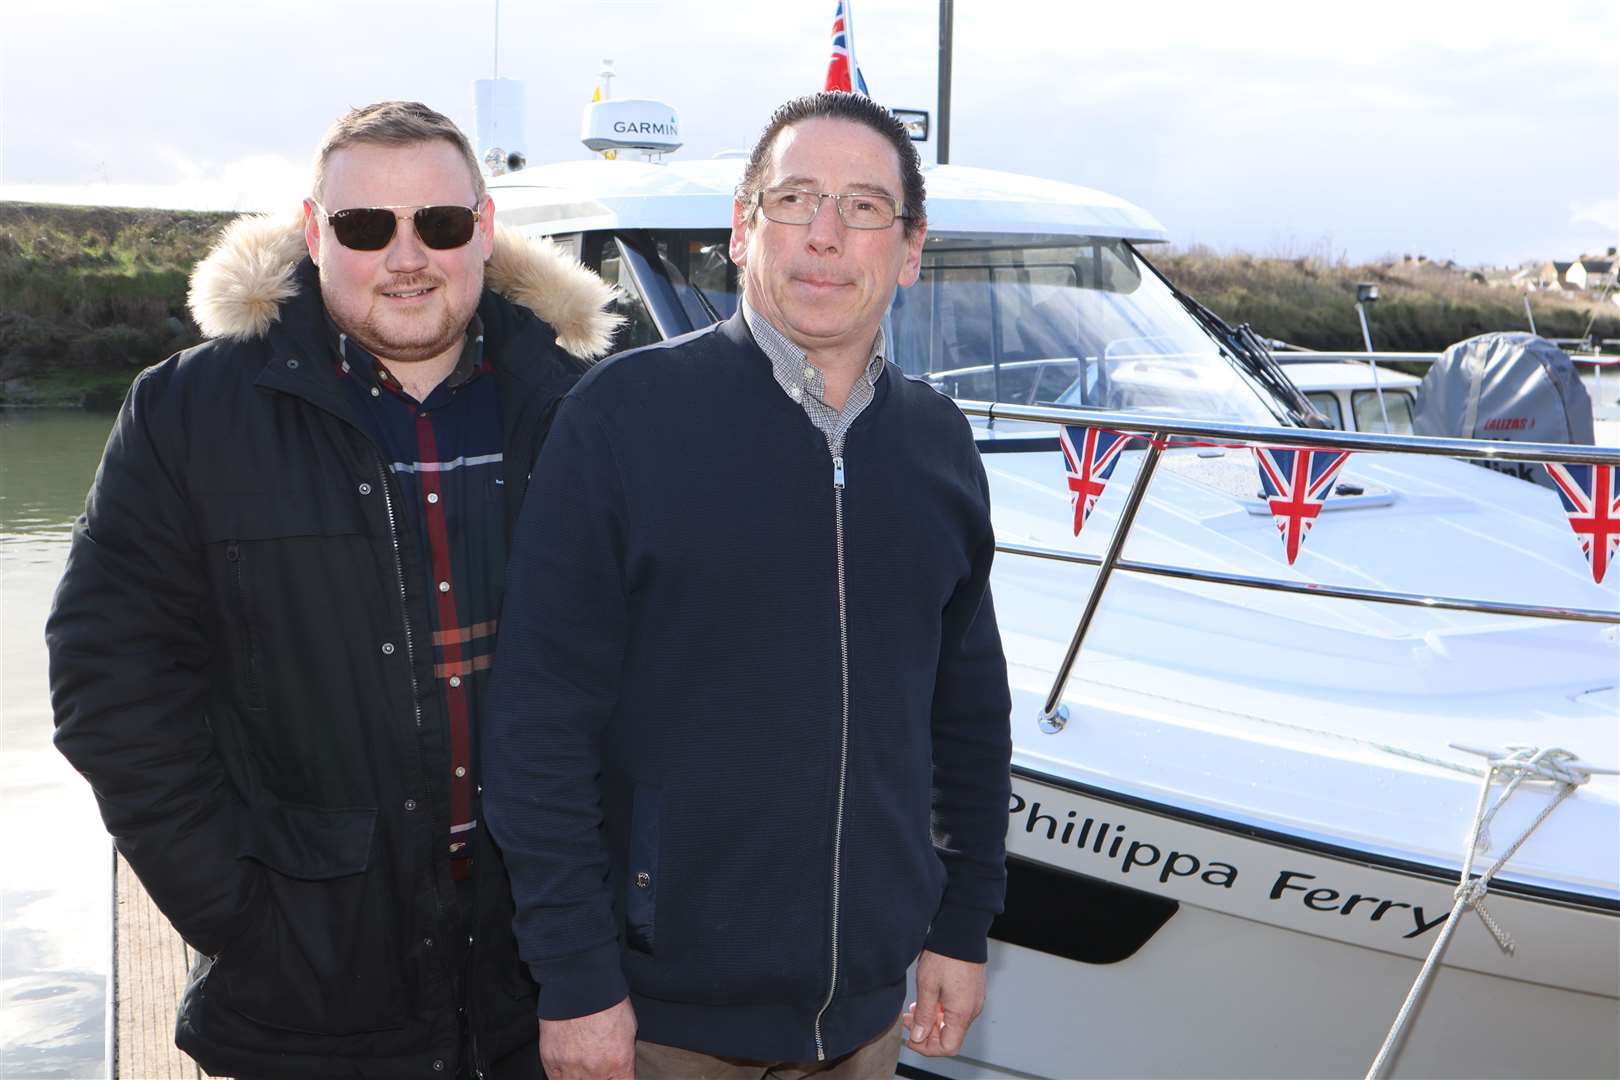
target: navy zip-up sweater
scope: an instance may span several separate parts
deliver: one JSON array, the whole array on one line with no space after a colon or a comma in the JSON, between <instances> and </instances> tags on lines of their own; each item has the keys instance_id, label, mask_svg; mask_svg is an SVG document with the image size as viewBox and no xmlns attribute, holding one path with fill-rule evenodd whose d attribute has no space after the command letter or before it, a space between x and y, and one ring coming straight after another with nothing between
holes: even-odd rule
<instances>
[{"instance_id":1,"label":"navy zip-up sweater","mask_svg":"<svg viewBox=\"0 0 1620 1080\"><path fill-rule=\"evenodd\" d=\"M839 1057L892 1025L903 1005L906 968L922 949L982 962L989 924L1002 905L1010 749L1008 681L987 584L994 550L986 481L966 420L944 396L892 368L845 441L841 490L825 438L773 380L770 364L737 316L724 324L600 364L565 399L535 469L513 546L485 747L484 813L512 874L519 949L540 984L541 1018L586 1016L631 995L642 1039L716 1054L780 1061Z\"/></svg>"}]
</instances>

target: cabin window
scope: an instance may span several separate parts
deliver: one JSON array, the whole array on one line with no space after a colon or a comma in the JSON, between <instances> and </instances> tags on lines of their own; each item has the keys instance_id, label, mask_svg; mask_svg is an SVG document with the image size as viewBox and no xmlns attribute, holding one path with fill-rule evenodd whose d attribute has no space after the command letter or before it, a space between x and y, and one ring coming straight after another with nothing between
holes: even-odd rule
<instances>
[{"instance_id":1,"label":"cabin window","mask_svg":"<svg viewBox=\"0 0 1620 1080\"><path fill-rule=\"evenodd\" d=\"M1310 392L1306 395L1311 404L1322 414L1326 417L1332 427L1338 429L1344 429L1344 424L1339 399L1332 392Z\"/></svg>"},{"instance_id":2,"label":"cabin window","mask_svg":"<svg viewBox=\"0 0 1620 1080\"><path fill-rule=\"evenodd\" d=\"M1377 393L1373 390L1355 390L1352 396L1352 405L1355 416L1357 430L1365 432L1386 433ZM1383 396L1389 419L1389 434L1412 435L1413 395L1407 391L1384 390Z\"/></svg>"},{"instance_id":3,"label":"cabin window","mask_svg":"<svg viewBox=\"0 0 1620 1080\"><path fill-rule=\"evenodd\" d=\"M556 245L576 261L581 259L581 235L577 232L567 234L558 234L550 237L551 242Z\"/></svg>"},{"instance_id":4,"label":"cabin window","mask_svg":"<svg viewBox=\"0 0 1620 1080\"><path fill-rule=\"evenodd\" d=\"M657 234L657 250L693 328L701 328L735 314L739 299L738 270L729 258L729 231L661 231Z\"/></svg>"},{"instance_id":5,"label":"cabin window","mask_svg":"<svg viewBox=\"0 0 1620 1080\"><path fill-rule=\"evenodd\" d=\"M618 286L621 296L609 307L612 312L624 316L625 321L616 329L609 354L658 342L662 337L633 274L629 272L621 252L611 236L597 235L588 238L585 264L594 267L605 282Z\"/></svg>"}]
</instances>

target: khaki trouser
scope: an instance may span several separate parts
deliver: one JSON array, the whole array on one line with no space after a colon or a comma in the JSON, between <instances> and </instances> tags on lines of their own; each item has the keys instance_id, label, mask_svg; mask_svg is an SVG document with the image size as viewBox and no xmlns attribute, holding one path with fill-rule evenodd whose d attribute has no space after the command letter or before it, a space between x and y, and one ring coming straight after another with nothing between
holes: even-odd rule
<instances>
[{"instance_id":1,"label":"khaki trouser","mask_svg":"<svg viewBox=\"0 0 1620 1080\"><path fill-rule=\"evenodd\" d=\"M902 1030L898 1018L893 1027L841 1058L823 1062L765 1062L713 1056L693 1051L638 1040L636 1044L636 1080L802 1080L812 1077L818 1080L890 1080L894 1077L902 1042Z\"/></svg>"}]
</instances>

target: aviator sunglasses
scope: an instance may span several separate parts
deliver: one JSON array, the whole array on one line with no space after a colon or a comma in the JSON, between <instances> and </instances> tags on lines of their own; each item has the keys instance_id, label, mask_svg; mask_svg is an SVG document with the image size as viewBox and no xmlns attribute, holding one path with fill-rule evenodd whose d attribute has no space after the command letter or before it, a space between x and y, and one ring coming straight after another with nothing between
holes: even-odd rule
<instances>
[{"instance_id":1,"label":"aviator sunglasses","mask_svg":"<svg viewBox=\"0 0 1620 1080\"><path fill-rule=\"evenodd\" d=\"M464 206L450 205L361 207L328 212L318 203L313 203L329 223L338 242L348 248L360 251L378 251L388 246L394 236L399 216L396 211L409 210L416 233L426 247L436 250L448 250L464 246L473 238L476 223L481 219L481 212Z\"/></svg>"}]
</instances>

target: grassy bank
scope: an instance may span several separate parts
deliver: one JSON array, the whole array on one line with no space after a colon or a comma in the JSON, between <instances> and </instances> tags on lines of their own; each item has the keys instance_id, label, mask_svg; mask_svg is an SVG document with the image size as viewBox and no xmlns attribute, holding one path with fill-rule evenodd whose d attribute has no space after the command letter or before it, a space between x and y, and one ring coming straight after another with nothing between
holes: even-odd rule
<instances>
[{"instance_id":1,"label":"grassy bank","mask_svg":"<svg viewBox=\"0 0 1620 1080\"><path fill-rule=\"evenodd\" d=\"M156 210L0 204L0 404L61 405L116 405L132 377L142 368L201 339L184 306L188 275L230 214Z\"/></svg>"},{"instance_id":2,"label":"grassy bank","mask_svg":"<svg viewBox=\"0 0 1620 1080\"><path fill-rule=\"evenodd\" d=\"M116 405L135 372L201 339L184 306L188 275L231 214L0 203L0 405ZM1318 349L1356 349L1362 341L1353 301L1357 281L1377 282L1382 297L1371 313L1374 345L1381 350L1435 351L1484 331L1527 329L1521 294L1471 280L1469 273L1418 261L1359 266L1313 258L1275 258L1156 248L1147 254L1172 280L1233 323L1247 322L1263 335ZM1538 292L1533 298L1538 332L1553 338L1583 335L1593 312L1601 309L1596 328L1599 337L1620 337L1620 310Z\"/></svg>"},{"instance_id":3,"label":"grassy bank","mask_svg":"<svg viewBox=\"0 0 1620 1080\"><path fill-rule=\"evenodd\" d=\"M1260 334L1307 348L1329 350L1360 350L1363 346L1355 304L1357 282L1378 284L1379 300L1368 308L1374 348L1387 351L1433 352L1470 337L1491 331L1528 330L1523 294L1511 288L1489 286L1468 271L1420 261L1356 265L1313 258L1270 258L1241 254L1222 254L1198 249L1150 249L1148 255L1172 281L1232 323L1249 323ZM1596 312L1594 332L1598 338L1620 338L1620 308L1542 291L1530 295L1537 333L1548 338L1582 337Z\"/></svg>"}]
</instances>

